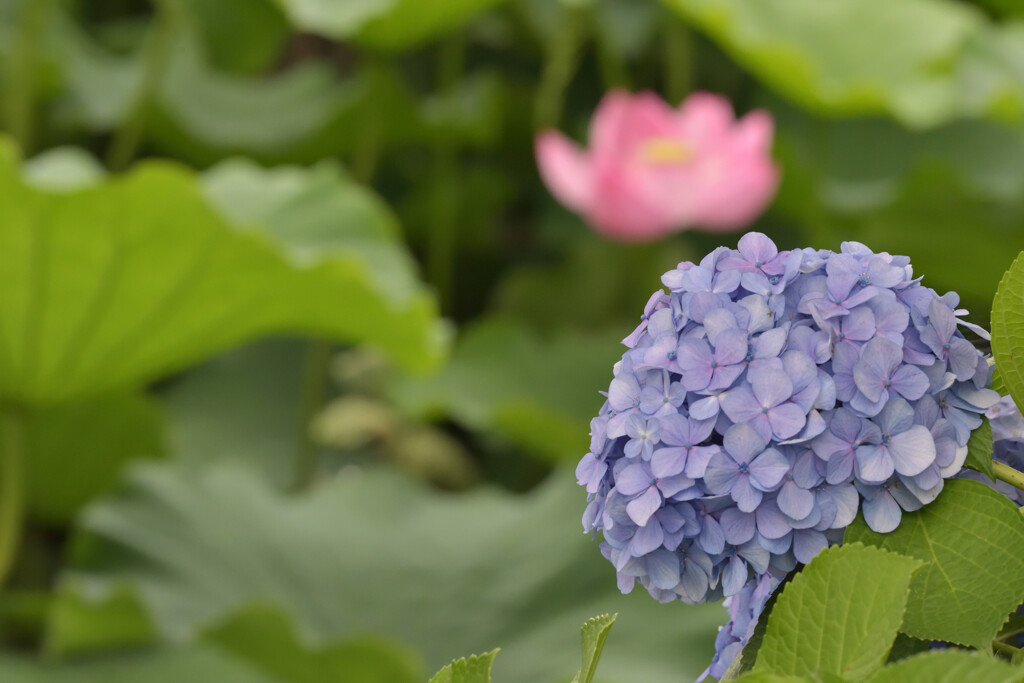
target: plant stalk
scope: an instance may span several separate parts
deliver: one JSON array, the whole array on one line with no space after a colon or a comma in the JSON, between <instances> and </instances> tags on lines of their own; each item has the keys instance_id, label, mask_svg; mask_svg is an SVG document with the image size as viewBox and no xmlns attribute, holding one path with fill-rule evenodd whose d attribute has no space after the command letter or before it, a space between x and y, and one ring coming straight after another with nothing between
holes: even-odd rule
<instances>
[{"instance_id":1,"label":"plant stalk","mask_svg":"<svg viewBox=\"0 0 1024 683\"><path fill-rule=\"evenodd\" d=\"M666 97L669 103L674 106L678 105L693 88L694 74L694 55L693 38L689 27L683 21L671 16L665 25L663 60L665 72L665 85Z\"/></svg>"},{"instance_id":2,"label":"plant stalk","mask_svg":"<svg viewBox=\"0 0 1024 683\"><path fill-rule=\"evenodd\" d=\"M3 113L7 130L19 144L23 154L30 155L34 144L35 80L40 50L51 0L23 0L21 7L12 51L8 63L6 76L7 96Z\"/></svg>"},{"instance_id":3,"label":"plant stalk","mask_svg":"<svg viewBox=\"0 0 1024 683\"><path fill-rule=\"evenodd\" d=\"M458 148L454 141L442 138L438 140L433 149L433 175L435 184L432 197L431 224L428 229L426 263L427 279L436 288L442 312L450 312L452 295L452 284L458 235ZM451 96L463 73L465 65L465 42L461 33L442 43L438 57L437 72L437 95L442 98Z\"/></svg>"},{"instance_id":4,"label":"plant stalk","mask_svg":"<svg viewBox=\"0 0 1024 683\"><path fill-rule=\"evenodd\" d=\"M115 132L107 152L107 164L111 171L123 171L136 156L151 109L169 67L181 19L168 2L157 2L155 20L143 52L141 77L138 90L121 127Z\"/></svg>"},{"instance_id":5,"label":"plant stalk","mask_svg":"<svg viewBox=\"0 0 1024 683\"><path fill-rule=\"evenodd\" d=\"M24 415L19 408L5 407L0 410L0 587L4 584L14 564L21 542L25 508L24 481L24 452L25 448Z\"/></svg>"},{"instance_id":6,"label":"plant stalk","mask_svg":"<svg viewBox=\"0 0 1024 683\"><path fill-rule=\"evenodd\" d=\"M565 92L577 69L584 38L584 16L582 10L575 8L563 8L564 18L561 30L551 44L547 46L548 54L542 73L536 96L534 119L535 131L557 126L560 120L564 103Z\"/></svg>"},{"instance_id":7,"label":"plant stalk","mask_svg":"<svg viewBox=\"0 0 1024 683\"><path fill-rule=\"evenodd\" d=\"M1003 463L997 461L993 461L993 471L997 479L998 479L1019 489L1024 490L1024 474L1013 468Z\"/></svg>"},{"instance_id":8,"label":"plant stalk","mask_svg":"<svg viewBox=\"0 0 1024 683\"><path fill-rule=\"evenodd\" d=\"M300 433L298 446L294 460L292 490L297 491L303 490L311 484L315 476L317 467L316 456L316 448L311 429L311 422L324 403L327 391L329 367L332 350L331 343L321 340L311 340L307 346L300 401Z\"/></svg>"}]
</instances>

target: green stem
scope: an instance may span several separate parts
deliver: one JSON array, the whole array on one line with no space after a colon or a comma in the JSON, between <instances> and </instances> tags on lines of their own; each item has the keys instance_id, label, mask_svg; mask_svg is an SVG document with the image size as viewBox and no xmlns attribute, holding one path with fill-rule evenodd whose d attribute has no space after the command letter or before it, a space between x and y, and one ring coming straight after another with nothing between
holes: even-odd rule
<instances>
[{"instance_id":1,"label":"green stem","mask_svg":"<svg viewBox=\"0 0 1024 683\"><path fill-rule=\"evenodd\" d=\"M688 93L692 91L694 74L693 38L689 27L683 22L671 16L665 25L663 60L665 71L665 88L667 100L671 105L678 105Z\"/></svg>"},{"instance_id":2,"label":"green stem","mask_svg":"<svg viewBox=\"0 0 1024 683\"><path fill-rule=\"evenodd\" d=\"M624 56L600 31L595 30L595 35L598 64L604 87L608 90L618 88L631 89L631 80Z\"/></svg>"},{"instance_id":3,"label":"green stem","mask_svg":"<svg viewBox=\"0 0 1024 683\"><path fill-rule=\"evenodd\" d=\"M565 91L577 69L583 42L584 26L582 10L575 8L565 8L563 23L552 44L548 46L548 54L542 73L536 96L534 119L535 130L540 130L557 126L561 117L564 101Z\"/></svg>"},{"instance_id":4,"label":"green stem","mask_svg":"<svg viewBox=\"0 0 1024 683\"><path fill-rule=\"evenodd\" d=\"M996 640L992 642L993 650L1012 657L1016 657L1021 651L1017 648Z\"/></svg>"},{"instance_id":5,"label":"green stem","mask_svg":"<svg viewBox=\"0 0 1024 683\"><path fill-rule=\"evenodd\" d=\"M993 471L997 479L998 479L1019 489L1024 490L1024 474L1013 468L1003 463L997 461L993 461Z\"/></svg>"},{"instance_id":6,"label":"green stem","mask_svg":"<svg viewBox=\"0 0 1024 683\"><path fill-rule=\"evenodd\" d=\"M4 583L11 570L20 547L25 505L23 464L24 456L24 414L17 408L6 407L0 410L0 587Z\"/></svg>"},{"instance_id":7,"label":"green stem","mask_svg":"<svg viewBox=\"0 0 1024 683\"><path fill-rule=\"evenodd\" d=\"M332 350L331 343L319 340L309 341L306 353L300 401L300 434L294 462L292 488L297 491L305 489L312 483L317 469L316 454L316 447L311 430L311 422L324 403L327 391L329 366Z\"/></svg>"},{"instance_id":8,"label":"green stem","mask_svg":"<svg viewBox=\"0 0 1024 683\"><path fill-rule=\"evenodd\" d=\"M137 92L122 126L115 132L107 154L107 166L114 171L120 171L127 167L136 155L153 103L157 97L171 60L180 20L170 2L157 2L155 19L143 53L141 78Z\"/></svg>"},{"instance_id":9,"label":"green stem","mask_svg":"<svg viewBox=\"0 0 1024 683\"><path fill-rule=\"evenodd\" d=\"M427 279L437 290L442 312L450 312L452 292L452 280L458 235L458 214L457 189L459 185L458 172L458 148L451 139L440 139L433 147L433 177L435 185L432 195L431 223L429 227L426 260ZM464 70L465 62L465 42L462 34L457 34L442 44L438 58L437 73L437 86L438 96L444 98L452 95Z\"/></svg>"},{"instance_id":10,"label":"green stem","mask_svg":"<svg viewBox=\"0 0 1024 683\"><path fill-rule=\"evenodd\" d=\"M1024 632L1024 615L1012 617L1004 624L999 633L998 638L1001 639L1017 635Z\"/></svg>"},{"instance_id":11,"label":"green stem","mask_svg":"<svg viewBox=\"0 0 1024 683\"><path fill-rule=\"evenodd\" d=\"M4 114L7 129L19 144L24 154L29 155L33 146L35 98L35 79L40 46L50 6L50 0L22 0L13 49L8 62L6 77L7 87L7 99Z\"/></svg>"}]
</instances>

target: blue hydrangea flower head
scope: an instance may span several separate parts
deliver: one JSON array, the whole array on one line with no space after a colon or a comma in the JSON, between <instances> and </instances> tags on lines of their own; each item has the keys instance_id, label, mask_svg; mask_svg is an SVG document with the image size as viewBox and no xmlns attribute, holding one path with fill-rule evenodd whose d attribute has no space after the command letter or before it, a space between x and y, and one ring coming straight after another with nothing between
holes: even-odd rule
<instances>
[{"instance_id":1,"label":"blue hydrangea flower head","mask_svg":"<svg viewBox=\"0 0 1024 683\"><path fill-rule=\"evenodd\" d=\"M961 329L984 335L983 330L963 321L956 294L940 295L915 278L908 258L875 252L856 242L843 243L839 253L806 249L780 251L765 234L747 233L734 249L719 247L696 264L685 261L662 277L663 288L649 298L638 327L623 341L626 349L606 393L607 401L591 425L591 446L577 468L577 480L589 493L583 528L601 536L601 551L616 568L620 590L630 592L638 583L659 601L702 602L727 597L732 620L720 632L710 675L719 676L746 641L767 598L787 573L842 537L842 531L862 510L869 527L883 533L897 528L903 514L934 501L946 478L959 474L967 452L967 440L986 411L1004 411L992 423L1017 435L1004 440L1005 457L1024 460L1024 418L1012 414L991 388L991 366Z\"/></svg>"}]
</instances>

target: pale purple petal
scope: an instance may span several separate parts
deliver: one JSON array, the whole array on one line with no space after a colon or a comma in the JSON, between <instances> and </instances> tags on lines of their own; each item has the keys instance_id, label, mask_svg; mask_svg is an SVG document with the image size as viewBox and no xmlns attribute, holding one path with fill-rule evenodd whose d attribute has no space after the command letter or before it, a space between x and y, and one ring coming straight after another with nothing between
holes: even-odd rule
<instances>
[{"instance_id":1,"label":"pale purple petal","mask_svg":"<svg viewBox=\"0 0 1024 683\"><path fill-rule=\"evenodd\" d=\"M736 464L726 453L720 451L711 458L705 470L704 479L705 484L710 492L716 494L721 494L729 492L739 474Z\"/></svg>"},{"instance_id":2,"label":"pale purple petal","mask_svg":"<svg viewBox=\"0 0 1024 683\"><path fill-rule=\"evenodd\" d=\"M719 401L721 408L734 423L743 423L754 419L762 414L762 406L751 391L743 386L741 386L730 390L721 395Z\"/></svg>"},{"instance_id":3,"label":"pale purple petal","mask_svg":"<svg viewBox=\"0 0 1024 683\"><path fill-rule=\"evenodd\" d=\"M694 447L689 454L684 471L684 474L692 479L698 479L704 477L708 463L713 456L722 449L718 446L709 446L705 447Z\"/></svg>"},{"instance_id":4,"label":"pale purple petal","mask_svg":"<svg viewBox=\"0 0 1024 683\"><path fill-rule=\"evenodd\" d=\"M743 512L734 506L722 512L720 522L725 541L736 546L748 541L754 537L755 529L755 517L754 513Z\"/></svg>"},{"instance_id":5,"label":"pale purple petal","mask_svg":"<svg viewBox=\"0 0 1024 683\"><path fill-rule=\"evenodd\" d=\"M671 590L679 583L680 575L680 561L674 553L665 549L656 550L647 556L647 564L648 576L653 586L665 590Z\"/></svg>"},{"instance_id":6,"label":"pale purple petal","mask_svg":"<svg viewBox=\"0 0 1024 683\"><path fill-rule=\"evenodd\" d=\"M887 448L882 446L864 445L856 450L855 455L858 468L859 479L869 483L882 483L892 475L895 469L893 460Z\"/></svg>"},{"instance_id":7,"label":"pale purple petal","mask_svg":"<svg viewBox=\"0 0 1024 683\"><path fill-rule=\"evenodd\" d=\"M723 592L726 597L737 594L746 582L748 575L747 565L740 557L732 556L728 561L722 575L722 586Z\"/></svg>"},{"instance_id":8,"label":"pale purple petal","mask_svg":"<svg viewBox=\"0 0 1024 683\"><path fill-rule=\"evenodd\" d=\"M641 390L636 378L631 374L625 374L617 377L612 381L609 387L608 400L613 410L620 412L633 407L639 396Z\"/></svg>"},{"instance_id":9,"label":"pale purple petal","mask_svg":"<svg viewBox=\"0 0 1024 683\"><path fill-rule=\"evenodd\" d=\"M806 564L810 563L812 559L828 545L828 541L823 533L812 530L803 530L796 533L793 540L793 552L799 562Z\"/></svg>"},{"instance_id":10,"label":"pale purple petal","mask_svg":"<svg viewBox=\"0 0 1024 683\"><path fill-rule=\"evenodd\" d=\"M751 485L751 478L747 475L740 474L736 479L730 492L739 509L744 512L753 512L761 502L763 496L762 492Z\"/></svg>"},{"instance_id":11,"label":"pale purple petal","mask_svg":"<svg viewBox=\"0 0 1024 683\"><path fill-rule=\"evenodd\" d=\"M651 472L655 477L659 478L677 475L682 473L686 464L688 456L687 448L675 447L661 448L654 451L650 464Z\"/></svg>"},{"instance_id":12,"label":"pale purple petal","mask_svg":"<svg viewBox=\"0 0 1024 683\"><path fill-rule=\"evenodd\" d=\"M892 436L888 445L889 450L894 461L895 470L904 476L913 476L918 474L934 462L936 453L933 439L929 430L922 426L916 424L907 431Z\"/></svg>"},{"instance_id":13,"label":"pale purple petal","mask_svg":"<svg viewBox=\"0 0 1024 683\"><path fill-rule=\"evenodd\" d=\"M773 433L779 440L784 440L794 436L799 433L806 423L806 412L795 404L787 402L769 409L767 417Z\"/></svg>"},{"instance_id":14,"label":"pale purple petal","mask_svg":"<svg viewBox=\"0 0 1024 683\"><path fill-rule=\"evenodd\" d=\"M651 516L662 506L662 497L656 486L650 486L643 494L631 501L626 506L626 510L631 520L639 526L646 525Z\"/></svg>"},{"instance_id":15,"label":"pale purple petal","mask_svg":"<svg viewBox=\"0 0 1024 683\"><path fill-rule=\"evenodd\" d=\"M723 439L724 448L736 463L750 462L752 458L764 449L766 442L753 428L745 424L736 424L727 431Z\"/></svg>"},{"instance_id":16,"label":"pale purple petal","mask_svg":"<svg viewBox=\"0 0 1024 683\"><path fill-rule=\"evenodd\" d=\"M648 524L638 528L630 542L629 549L630 554L637 558L650 553L661 546L664 540L664 534L661 524Z\"/></svg>"},{"instance_id":17,"label":"pale purple petal","mask_svg":"<svg viewBox=\"0 0 1024 683\"><path fill-rule=\"evenodd\" d=\"M770 490L778 485L789 470L790 464L784 455L777 450L771 448L766 450L755 458L749 465L749 471L753 486L764 491Z\"/></svg>"},{"instance_id":18,"label":"pale purple petal","mask_svg":"<svg viewBox=\"0 0 1024 683\"><path fill-rule=\"evenodd\" d=\"M650 471L643 464L637 463L626 467L620 472L618 472L615 478L616 489L625 496L632 496L637 494L651 486L653 478Z\"/></svg>"},{"instance_id":19,"label":"pale purple petal","mask_svg":"<svg viewBox=\"0 0 1024 683\"><path fill-rule=\"evenodd\" d=\"M800 488L792 481L786 481L779 492L777 500L779 509L788 516L796 520L801 520L805 518L812 512L815 500L813 495L810 491Z\"/></svg>"},{"instance_id":20,"label":"pale purple petal","mask_svg":"<svg viewBox=\"0 0 1024 683\"><path fill-rule=\"evenodd\" d=\"M872 499L865 498L862 505L865 520L869 527L877 533L889 533L898 527L902 516L902 512L899 506L889 494L883 491Z\"/></svg>"},{"instance_id":21,"label":"pale purple petal","mask_svg":"<svg viewBox=\"0 0 1024 683\"><path fill-rule=\"evenodd\" d=\"M792 396L793 390L793 383L785 373L774 369L766 369L762 370L752 370L748 376L754 395L761 407L770 407L778 405Z\"/></svg>"},{"instance_id":22,"label":"pale purple petal","mask_svg":"<svg viewBox=\"0 0 1024 683\"><path fill-rule=\"evenodd\" d=\"M891 389L907 399L912 400L916 400L921 398L929 388L929 381L925 373L915 366L909 365L904 365L896 370L891 379Z\"/></svg>"}]
</instances>

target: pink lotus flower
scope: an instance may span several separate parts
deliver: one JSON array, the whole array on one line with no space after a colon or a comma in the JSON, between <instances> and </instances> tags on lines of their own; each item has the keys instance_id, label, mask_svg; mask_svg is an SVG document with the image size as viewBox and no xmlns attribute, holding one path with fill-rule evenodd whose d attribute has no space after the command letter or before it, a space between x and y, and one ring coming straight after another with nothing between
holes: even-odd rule
<instances>
[{"instance_id":1,"label":"pink lotus flower","mask_svg":"<svg viewBox=\"0 0 1024 683\"><path fill-rule=\"evenodd\" d=\"M769 113L755 110L736 122L731 106L725 98L708 93L694 93L675 110L650 91L634 95L621 91L611 91L600 102L590 128L590 150L582 150L558 131L542 131L535 140L536 154L542 178L555 197L568 208L584 216L596 231L619 241L649 241L694 225L718 232L739 229L750 223L761 213L776 191L779 171L769 156L774 127Z\"/></svg>"}]
</instances>

